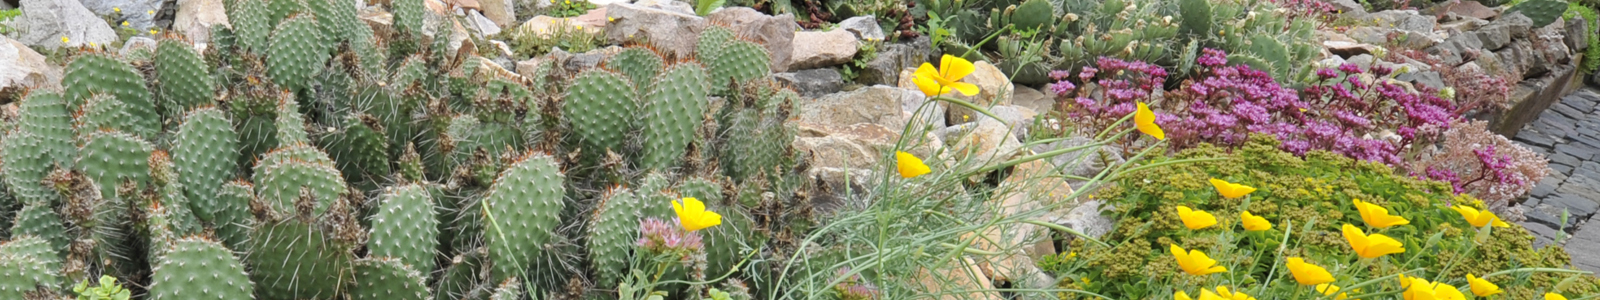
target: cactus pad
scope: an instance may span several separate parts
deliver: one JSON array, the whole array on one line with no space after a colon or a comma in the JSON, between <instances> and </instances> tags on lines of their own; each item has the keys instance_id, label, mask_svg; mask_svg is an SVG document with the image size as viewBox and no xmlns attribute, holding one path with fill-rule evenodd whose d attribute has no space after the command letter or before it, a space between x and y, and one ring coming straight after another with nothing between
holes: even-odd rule
<instances>
[{"instance_id":1,"label":"cactus pad","mask_svg":"<svg viewBox=\"0 0 1600 300\"><path fill-rule=\"evenodd\" d=\"M16 199L24 203L36 203L51 204L59 197L54 190L44 184L45 177L55 166L48 157L49 151L43 143L47 141L26 130L14 130L6 135L5 142L0 144L0 167L0 171L6 175L2 177L8 188L12 192Z\"/></svg>"},{"instance_id":2,"label":"cactus pad","mask_svg":"<svg viewBox=\"0 0 1600 300\"><path fill-rule=\"evenodd\" d=\"M328 58L329 46L324 40L313 17L308 15L297 15L286 20L274 31L270 39L266 62L268 74L278 85L297 93L307 89L311 80ZM273 3L284 2L294 2L291 0L277 0Z\"/></svg>"},{"instance_id":3,"label":"cactus pad","mask_svg":"<svg viewBox=\"0 0 1600 300\"><path fill-rule=\"evenodd\" d=\"M74 60L67 65L62 82L64 89L64 95L72 107L80 106L95 94L103 93L111 95L127 106L127 113L134 117L127 126L134 129L128 132L143 137L151 137L160 130L159 119L155 104L151 101L152 96L144 84L145 80L133 67L125 63L103 55L85 55Z\"/></svg>"},{"instance_id":4,"label":"cactus pad","mask_svg":"<svg viewBox=\"0 0 1600 300\"><path fill-rule=\"evenodd\" d=\"M664 169L676 166L682 159L700 126L704 123L704 115L708 105L705 70L696 64L679 64L669 68L656 78L644 97L640 138L642 142L641 156L638 163L641 169Z\"/></svg>"},{"instance_id":5,"label":"cactus pad","mask_svg":"<svg viewBox=\"0 0 1600 300\"><path fill-rule=\"evenodd\" d=\"M20 119L18 123L18 129L32 133L45 154L45 160L37 162L29 162L36 164L59 164L64 167L70 167L76 151L75 138L70 110L65 99L60 93L40 92L36 91L28 95L19 106Z\"/></svg>"},{"instance_id":6,"label":"cactus pad","mask_svg":"<svg viewBox=\"0 0 1600 300\"><path fill-rule=\"evenodd\" d=\"M562 102L562 114L568 121L575 136L580 142L585 153L591 155L603 155L607 149L619 153L623 152L623 145L638 106L631 82L617 74L605 71L591 70L579 75L569 86L566 96Z\"/></svg>"},{"instance_id":7,"label":"cactus pad","mask_svg":"<svg viewBox=\"0 0 1600 300\"><path fill-rule=\"evenodd\" d=\"M213 80L205 62L193 48L182 42L175 40L166 40L159 43L155 55L156 76L161 84L159 90L164 100L162 104L163 112L170 120L194 108L212 103L215 91Z\"/></svg>"},{"instance_id":8,"label":"cactus pad","mask_svg":"<svg viewBox=\"0 0 1600 300\"><path fill-rule=\"evenodd\" d=\"M154 268L149 289L149 297L153 300L163 300L214 299L218 300L249 299L253 298L254 285L249 279L242 265L227 248L215 241L202 238L183 238L173 242Z\"/></svg>"},{"instance_id":9,"label":"cactus pad","mask_svg":"<svg viewBox=\"0 0 1600 300\"><path fill-rule=\"evenodd\" d=\"M483 200L483 211L488 212L484 233L493 267L491 279L497 281L522 274L532 263L533 257L538 257L560 223L560 215L564 205L563 198L566 194L564 186L564 178L554 158L543 154L528 154L519 161L501 173Z\"/></svg>"},{"instance_id":10,"label":"cactus pad","mask_svg":"<svg viewBox=\"0 0 1600 300\"><path fill-rule=\"evenodd\" d=\"M350 247L329 239L325 231L300 220L290 219L276 223L260 225L252 234L250 252L247 261L251 268L250 279L256 283L256 296L266 299L312 299L337 297L343 289L342 284L352 282L351 265L353 260Z\"/></svg>"},{"instance_id":11,"label":"cactus pad","mask_svg":"<svg viewBox=\"0 0 1600 300\"><path fill-rule=\"evenodd\" d=\"M225 114L213 107L205 107L191 111L183 118L184 122L179 126L171 148L171 155L175 171L180 175L178 179L186 189L186 195L190 202L190 208L200 220L210 223L217 222L215 215L235 208L225 207L234 203L221 203L214 196L221 186L235 177L235 171L238 167L236 158L239 140Z\"/></svg>"},{"instance_id":12,"label":"cactus pad","mask_svg":"<svg viewBox=\"0 0 1600 300\"><path fill-rule=\"evenodd\" d=\"M384 257L357 260L354 265L355 282L351 285L350 300L426 300L429 294L426 284L427 277L397 259Z\"/></svg>"},{"instance_id":13,"label":"cactus pad","mask_svg":"<svg viewBox=\"0 0 1600 300\"><path fill-rule=\"evenodd\" d=\"M372 219L371 231L368 246L370 257L392 257L418 270L433 270L435 266L435 253L438 246L439 236L437 227L439 223L432 197L427 190L420 185L412 184L387 189L380 198L382 202Z\"/></svg>"},{"instance_id":14,"label":"cactus pad","mask_svg":"<svg viewBox=\"0 0 1600 300\"><path fill-rule=\"evenodd\" d=\"M656 75L660 73L664 67L664 61L662 57L650 49L639 47L629 47L612 56L606 63L606 68L627 76L633 84L635 90L642 91Z\"/></svg>"},{"instance_id":15,"label":"cactus pad","mask_svg":"<svg viewBox=\"0 0 1600 300\"><path fill-rule=\"evenodd\" d=\"M151 144L133 135L115 131L97 131L86 134L84 143L79 150L79 157L76 164L77 168L94 181L103 197L113 197L117 195L116 187L125 180L130 180L141 186L150 181L148 160L154 148Z\"/></svg>"}]
</instances>

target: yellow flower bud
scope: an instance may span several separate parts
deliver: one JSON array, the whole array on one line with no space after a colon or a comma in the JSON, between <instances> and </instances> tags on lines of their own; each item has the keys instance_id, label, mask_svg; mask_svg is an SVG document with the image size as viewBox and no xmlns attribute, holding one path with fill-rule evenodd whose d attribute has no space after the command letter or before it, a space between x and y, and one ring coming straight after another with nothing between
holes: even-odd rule
<instances>
[{"instance_id":1,"label":"yellow flower bud","mask_svg":"<svg viewBox=\"0 0 1600 300\"><path fill-rule=\"evenodd\" d=\"M113 11L118 13L122 12L121 11L119 7L113 7Z\"/></svg>"}]
</instances>

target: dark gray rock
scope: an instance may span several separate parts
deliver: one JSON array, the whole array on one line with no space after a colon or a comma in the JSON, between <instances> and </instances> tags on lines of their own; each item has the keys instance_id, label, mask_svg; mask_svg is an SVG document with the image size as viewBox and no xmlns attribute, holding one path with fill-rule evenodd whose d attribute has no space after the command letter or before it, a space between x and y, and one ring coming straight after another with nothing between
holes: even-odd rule
<instances>
[{"instance_id":1,"label":"dark gray rock","mask_svg":"<svg viewBox=\"0 0 1600 300\"><path fill-rule=\"evenodd\" d=\"M791 87L802 96L810 98L814 98L840 91L844 84L842 76L837 70L829 68L817 69L803 70L796 72L773 74L774 79L781 84Z\"/></svg>"},{"instance_id":2,"label":"dark gray rock","mask_svg":"<svg viewBox=\"0 0 1600 300\"><path fill-rule=\"evenodd\" d=\"M1546 225L1534 223L1518 223L1531 233L1535 238L1533 245L1535 249L1541 249L1546 246L1554 244L1558 234L1556 230L1548 227Z\"/></svg>"},{"instance_id":3,"label":"dark gray rock","mask_svg":"<svg viewBox=\"0 0 1600 300\"><path fill-rule=\"evenodd\" d=\"M1587 49L1588 45L1587 39L1591 32L1590 25L1593 20L1585 20L1580 16L1572 18L1565 21L1565 42L1568 48L1575 52L1582 52Z\"/></svg>"},{"instance_id":4,"label":"dark gray rock","mask_svg":"<svg viewBox=\"0 0 1600 300\"><path fill-rule=\"evenodd\" d=\"M1580 143L1564 143L1556 146L1553 150L1557 153L1565 153L1574 156L1581 160L1588 160L1593 159L1596 153L1600 151L1600 149Z\"/></svg>"},{"instance_id":5,"label":"dark gray rock","mask_svg":"<svg viewBox=\"0 0 1600 300\"><path fill-rule=\"evenodd\" d=\"M1379 26L1386 27L1391 27L1396 29L1417 32L1431 32L1434 28L1437 21L1435 17L1429 16L1424 16L1414 10L1386 10L1365 15L1364 19L1374 22Z\"/></svg>"},{"instance_id":6,"label":"dark gray rock","mask_svg":"<svg viewBox=\"0 0 1600 300\"><path fill-rule=\"evenodd\" d=\"M1459 65L1465 62L1462 56L1471 53L1478 53L1484 44L1476 34L1457 34L1451 36L1444 41L1437 45L1430 47L1426 50L1429 54L1439 55L1443 63L1451 65Z\"/></svg>"},{"instance_id":7,"label":"dark gray rock","mask_svg":"<svg viewBox=\"0 0 1600 300\"><path fill-rule=\"evenodd\" d=\"M1567 211L1573 216L1587 217L1593 214L1598 209L1600 209L1600 204L1594 201L1584 197L1565 193L1559 187L1555 195L1541 203L1547 204L1560 210L1563 209ZM1570 183L1564 184L1563 188L1567 187Z\"/></svg>"},{"instance_id":8,"label":"dark gray rock","mask_svg":"<svg viewBox=\"0 0 1600 300\"><path fill-rule=\"evenodd\" d=\"M1423 71L1419 72L1410 72L1399 75L1395 77L1398 80L1409 82L1432 88L1436 90L1445 88L1446 86L1440 74L1435 71Z\"/></svg>"},{"instance_id":9,"label":"dark gray rock","mask_svg":"<svg viewBox=\"0 0 1600 300\"><path fill-rule=\"evenodd\" d=\"M1527 131L1525 130L1517 135L1516 141L1521 141L1531 146L1535 146L1541 148L1549 148L1555 145L1556 141L1545 134L1534 131Z\"/></svg>"},{"instance_id":10,"label":"dark gray rock","mask_svg":"<svg viewBox=\"0 0 1600 300\"><path fill-rule=\"evenodd\" d=\"M927 36L922 36L908 43L899 43L882 45L875 58L867 62L867 67L862 70L856 81L861 84L868 85L882 84L887 85L898 85L900 72L906 68L916 68L927 61L931 47L931 41Z\"/></svg>"},{"instance_id":11,"label":"dark gray rock","mask_svg":"<svg viewBox=\"0 0 1600 300\"><path fill-rule=\"evenodd\" d=\"M1483 48L1490 50L1497 50L1502 48L1511 42L1511 38L1512 24L1496 22L1480 28L1472 32L1472 35L1476 37L1482 44Z\"/></svg>"},{"instance_id":12,"label":"dark gray rock","mask_svg":"<svg viewBox=\"0 0 1600 300\"><path fill-rule=\"evenodd\" d=\"M1548 208L1554 208L1555 212L1548 212L1542 209L1531 209L1524 212L1527 222L1543 226L1549 228L1553 231L1557 229L1564 229L1569 231L1573 231L1576 220L1570 218L1564 222L1561 217L1561 211L1559 208L1551 207Z\"/></svg>"},{"instance_id":13,"label":"dark gray rock","mask_svg":"<svg viewBox=\"0 0 1600 300\"><path fill-rule=\"evenodd\" d=\"M1580 110L1564 104L1565 103L1558 103L1551 106L1550 109L1572 119L1580 119L1585 118L1586 112Z\"/></svg>"},{"instance_id":14,"label":"dark gray rock","mask_svg":"<svg viewBox=\"0 0 1600 300\"><path fill-rule=\"evenodd\" d=\"M838 26L847 30L856 35L858 39L867 40L884 40L885 34L874 16L868 15L853 17L839 22Z\"/></svg>"},{"instance_id":15,"label":"dark gray rock","mask_svg":"<svg viewBox=\"0 0 1600 300\"><path fill-rule=\"evenodd\" d=\"M1566 243L1565 248L1572 258L1573 265L1579 269L1589 271L1600 271L1600 226L1585 226L1574 234L1571 240Z\"/></svg>"},{"instance_id":16,"label":"dark gray rock","mask_svg":"<svg viewBox=\"0 0 1600 300\"><path fill-rule=\"evenodd\" d=\"M1565 153L1558 152L1554 154L1549 156L1548 158L1551 164L1560 164L1570 166L1577 166L1584 162L1569 154Z\"/></svg>"},{"instance_id":17,"label":"dark gray rock","mask_svg":"<svg viewBox=\"0 0 1600 300\"><path fill-rule=\"evenodd\" d=\"M1349 16L1353 15L1355 16L1364 15L1367 13L1363 5L1354 0L1326 0L1322 1L1334 6L1336 12Z\"/></svg>"},{"instance_id":18,"label":"dark gray rock","mask_svg":"<svg viewBox=\"0 0 1600 300\"><path fill-rule=\"evenodd\" d=\"M1529 18L1519 12L1514 12L1514 13L1503 15L1499 18L1491 22L1491 25L1496 24L1504 24L1509 25L1510 33L1513 38L1519 39L1528 37L1533 27L1533 21Z\"/></svg>"}]
</instances>

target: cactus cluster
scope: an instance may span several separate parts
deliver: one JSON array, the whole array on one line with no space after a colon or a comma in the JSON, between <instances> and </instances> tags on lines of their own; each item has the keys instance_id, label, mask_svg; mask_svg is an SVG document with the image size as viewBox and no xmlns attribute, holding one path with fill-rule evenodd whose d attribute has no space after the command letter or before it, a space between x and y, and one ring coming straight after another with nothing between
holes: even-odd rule
<instances>
[{"instance_id":1,"label":"cactus cluster","mask_svg":"<svg viewBox=\"0 0 1600 300\"><path fill-rule=\"evenodd\" d=\"M61 91L37 90L22 92L17 117L0 123L0 216L0 297L6 299L65 292L65 284L108 275L128 283L134 294L147 299L521 299L578 293L613 293L652 268L639 245L642 223L673 224L672 201L694 196L725 217L724 225L692 233L708 241L695 258L661 269L659 279L685 282L730 277L751 279L771 273L742 262L752 255L778 255L762 249L774 235L797 236L784 213L756 219L754 210L807 205L804 155L791 148L797 130L791 113L800 97L770 79L768 51L720 26L706 30L696 57L669 61L647 46L629 46L606 60L603 66L568 74L547 63L518 76L467 50L448 50L448 30L424 30L422 20L431 18L418 0L392 0L397 30L377 30L355 19L353 2L330 0L230 0L225 4L234 26L214 30L215 44L201 52L177 35L164 36L152 55L128 58L81 48L69 56ZM704 296L705 285L676 283L652 287L687 300Z\"/></svg>"}]
</instances>

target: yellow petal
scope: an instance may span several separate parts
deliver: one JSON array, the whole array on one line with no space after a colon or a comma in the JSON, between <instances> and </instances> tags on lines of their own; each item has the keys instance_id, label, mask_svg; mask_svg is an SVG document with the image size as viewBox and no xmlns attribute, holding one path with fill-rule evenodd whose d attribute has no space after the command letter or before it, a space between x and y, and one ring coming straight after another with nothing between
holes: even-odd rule
<instances>
[{"instance_id":1,"label":"yellow petal","mask_svg":"<svg viewBox=\"0 0 1600 300\"><path fill-rule=\"evenodd\" d=\"M926 95L930 97L938 96L945 92L944 88L935 80L931 77L917 75L913 77L913 82L918 88L921 91Z\"/></svg>"},{"instance_id":2,"label":"yellow petal","mask_svg":"<svg viewBox=\"0 0 1600 300\"><path fill-rule=\"evenodd\" d=\"M963 58L953 56L946 54L941 59L940 74L942 78L951 81L958 81L974 72L975 68L973 63Z\"/></svg>"},{"instance_id":3,"label":"yellow petal","mask_svg":"<svg viewBox=\"0 0 1600 300\"><path fill-rule=\"evenodd\" d=\"M1179 217L1186 227L1192 230L1197 230L1209 227L1215 225L1217 222L1215 216L1206 211L1198 210L1194 210L1186 206L1178 206L1177 209Z\"/></svg>"},{"instance_id":4,"label":"yellow petal","mask_svg":"<svg viewBox=\"0 0 1600 300\"><path fill-rule=\"evenodd\" d=\"M962 82L952 82L948 87L953 89L959 92L964 95L968 96L972 96L977 94L980 92L980 88L974 84Z\"/></svg>"},{"instance_id":5,"label":"yellow petal","mask_svg":"<svg viewBox=\"0 0 1600 300\"><path fill-rule=\"evenodd\" d=\"M1243 211L1241 214L1241 223L1245 230L1250 231L1262 231L1271 229L1271 223L1262 217L1254 215L1247 211Z\"/></svg>"},{"instance_id":6,"label":"yellow petal","mask_svg":"<svg viewBox=\"0 0 1600 300\"><path fill-rule=\"evenodd\" d=\"M1544 300L1568 300L1568 298L1556 293L1546 293L1543 297Z\"/></svg>"},{"instance_id":7,"label":"yellow petal","mask_svg":"<svg viewBox=\"0 0 1600 300\"><path fill-rule=\"evenodd\" d=\"M1302 285L1316 285L1330 283L1335 280L1332 276L1326 269L1316 265L1304 262L1303 258L1297 257L1289 257L1287 261L1286 267L1290 270L1295 280Z\"/></svg>"},{"instance_id":8,"label":"yellow petal","mask_svg":"<svg viewBox=\"0 0 1600 300\"><path fill-rule=\"evenodd\" d=\"M1174 295L1174 300L1193 300L1189 295L1182 291L1176 291Z\"/></svg>"},{"instance_id":9,"label":"yellow petal","mask_svg":"<svg viewBox=\"0 0 1600 300\"><path fill-rule=\"evenodd\" d=\"M1382 234L1376 233L1366 236L1368 243L1363 251L1357 252L1361 257L1368 258L1375 258L1390 254L1401 253L1405 252L1402 243L1394 239Z\"/></svg>"},{"instance_id":10,"label":"yellow petal","mask_svg":"<svg viewBox=\"0 0 1600 300\"><path fill-rule=\"evenodd\" d=\"M696 221L692 227L686 227L686 230L691 231L695 231L721 224L721 216L717 213L709 211L703 211L703 213Z\"/></svg>"},{"instance_id":11,"label":"yellow petal","mask_svg":"<svg viewBox=\"0 0 1600 300\"><path fill-rule=\"evenodd\" d=\"M1498 286L1491 282L1481 278L1476 277L1469 273L1467 276L1470 289L1475 296L1484 297L1502 293L1503 291Z\"/></svg>"},{"instance_id":12,"label":"yellow petal","mask_svg":"<svg viewBox=\"0 0 1600 300\"><path fill-rule=\"evenodd\" d=\"M897 170L903 178L911 178L931 173L931 169L920 159L909 153L901 151L896 151Z\"/></svg>"},{"instance_id":13,"label":"yellow petal","mask_svg":"<svg viewBox=\"0 0 1600 300\"><path fill-rule=\"evenodd\" d=\"M1352 199L1364 222L1369 226L1376 228L1386 228L1398 225L1404 225L1409 224L1409 221L1399 216L1391 215L1386 208L1356 199Z\"/></svg>"},{"instance_id":14,"label":"yellow petal","mask_svg":"<svg viewBox=\"0 0 1600 300\"><path fill-rule=\"evenodd\" d=\"M1214 293L1208 290L1202 289L1202 294L1198 300L1227 300Z\"/></svg>"},{"instance_id":15,"label":"yellow petal","mask_svg":"<svg viewBox=\"0 0 1600 300\"><path fill-rule=\"evenodd\" d=\"M1135 114L1134 118L1136 129L1159 140L1164 140L1164 132L1155 121L1155 114L1149 109L1147 104L1140 102L1137 103L1138 109Z\"/></svg>"}]
</instances>

